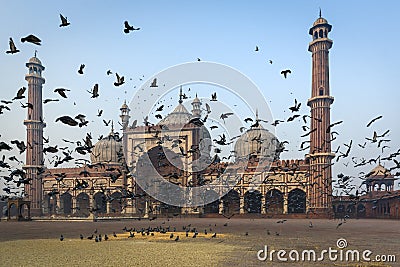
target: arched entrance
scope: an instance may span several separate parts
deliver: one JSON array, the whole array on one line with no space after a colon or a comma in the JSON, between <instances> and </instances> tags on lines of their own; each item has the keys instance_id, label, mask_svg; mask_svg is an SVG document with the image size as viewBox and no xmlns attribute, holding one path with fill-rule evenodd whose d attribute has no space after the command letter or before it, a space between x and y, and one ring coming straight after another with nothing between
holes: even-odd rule
<instances>
[{"instance_id":1,"label":"arched entrance","mask_svg":"<svg viewBox=\"0 0 400 267\"><path fill-rule=\"evenodd\" d=\"M227 193L227 194L222 197L223 205L223 213L228 214L232 214L239 213L240 211L240 199L239 194L236 190L232 189Z\"/></svg>"},{"instance_id":2,"label":"arched entrance","mask_svg":"<svg viewBox=\"0 0 400 267\"><path fill-rule=\"evenodd\" d=\"M212 202L204 206L204 212L205 214L214 213L218 213L219 211L219 197L217 193L213 190L207 190L205 193L205 198L204 196L205 201L213 199L217 199Z\"/></svg>"},{"instance_id":3,"label":"arched entrance","mask_svg":"<svg viewBox=\"0 0 400 267\"><path fill-rule=\"evenodd\" d=\"M93 206L94 211L98 214L103 214L107 212L107 209L106 198L103 192L97 192L94 196L94 208Z\"/></svg>"},{"instance_id":4,"label":"arched entrance","mask_svg":"<svg viewBox=\"0 0 400 267\"><path fill-rule=\"evenodd\" d=\"M115 193L111 194L111 208L110 212L113 213L121 213L122 209L122 194L119 192L113 192Z\"/></svg>"},{"instance_id":5,"label":"arched entrance","mask_svg":"<svg viewBox=\"0 0 400 267\"><path fill-rule=\"evenodd\" d=\"M303 190L299 189L296 188L296 189L291 190L288 195L288 213L305 213L306 211L306 194Z\"/></svg>"},{"instance_id":6,"label":"arched entrance","mask_svg":"<svg viewBox=\"0 0 400 267\"><path fill-rule=\"evenodd\" d=\"M72 197L69 193L65 193L60 195L60 213L62 213L66 215L72 214Z\"/></svg>"},{"instance_id":7,"label":"arched entrance","mask_svg":"<svg viewBox=\"0 0 400 267\"><path fill-rule=\"evenodd\" d=\"M77 216L86 216L86 217L90 215L89 208L90 203L89 196L88 194L81 192L76 198L77 207L76 208L76 212Z\"/></svg>"},{"instance_id":8,"label":"arched entrance","mask_svg":"<svg viewBox=\"0 0 400 267\"><path fill-rule=\"evenodd\" d=\"M251 190L253 191L247 191L244 196L244 206L245 212L250 213L261 213L261 202L262 195L260 192L256 190Z\"/></svg>"},{"instance_id":9,"label":"arched entrance","mask_svg":"<svg viewBox=\"0 0 400 267\"><path fill-rule=\"evenodd\" d=\"M273 190L268 191L265 197L266 199L266 213L271 214L283 214L283 207L284 203L283 194L282 192L276 189L271 189Z\"/></svg>"}]
</instances>

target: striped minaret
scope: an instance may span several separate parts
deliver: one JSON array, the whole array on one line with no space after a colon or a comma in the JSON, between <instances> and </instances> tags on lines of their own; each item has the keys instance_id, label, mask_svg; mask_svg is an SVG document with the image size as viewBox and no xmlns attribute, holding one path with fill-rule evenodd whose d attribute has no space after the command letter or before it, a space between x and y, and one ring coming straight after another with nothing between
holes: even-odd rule
<instances>
[{"instance_id":1,"label":"striped minaret","mask_svg":"<svg viewBox=\"0 0 400 267\"><path fill-rule=\"evenodd\" d=\"M31 178L30 184L25 185L24 191L25 189L26 198L31 201L31 215L35 216L39 216L43 214L42 205L43 198L42 191L42 180L41 175L38 175L38 168L42 168L44 166L43 155L43 128L47 125L43 122L42 99L42 86L45 82L45 80L42 76L42 71L45 69L40 60L36 56L36 51L35 56L30 59L26 66L28 69L28 74L25 75L25 79L28 83L28 102L32 104L34 108L28 108L27 115L27 119L23 121L27 129L27 138L26 161L24 167L26 174L26 178Z\"/></svg>"},{"instance_id":2,"label":"striped minaret","mask_svg":"<svg viewBox=\"0 0 400 267\"><path fill-rule=\"evenodd\" d=\"M330 165L334 155L331 151L331 136L329 131L330 119L330 106L335 99L330 95L329 80L329 50L332 46L333 42L328 38L328 34L331 30L331 26L326 19L322 18L320 13L319 17L314 23L309 32L313 39L310 43L308 49L312 54L312 86L311 97L308 101L308 105L311 109L311 123L310 130L313 131L310 135L310 151L307 156L309 160L310 164L309 187L307 191L308 203L308 211L325 217L331 215L332 209L332 189L331 185L332 177L332 170Z\"/></svg>"}]
</instances>

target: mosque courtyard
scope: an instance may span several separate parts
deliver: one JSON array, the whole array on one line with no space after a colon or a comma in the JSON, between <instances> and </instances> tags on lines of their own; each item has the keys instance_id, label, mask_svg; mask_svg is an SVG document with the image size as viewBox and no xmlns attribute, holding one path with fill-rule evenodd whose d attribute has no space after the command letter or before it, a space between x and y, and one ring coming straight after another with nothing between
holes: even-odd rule
<instances>
[{"instance_id":1,"label":"mosque courtyard","mask_svg":"<svg viewBox=\"0 0 400 267\"><path fill-rule=\"evenodd\" d=\"M398 220L351 219L343 220L308 219L236 218L175 218L158 218L154 220L94 221L58 221L0 222L0 247L2 254L0 266L94 266L100 264L104 266L278 266L399 266L400 233ZM88 240L88 237L102 236L102 242L95 242L95 238ZM358 261L347 251L360 253ZM284 250L286 254L277 255L279 250ZM312 254L308 255L311 250L316 254L315 261ZM362 260L363 255L370 261ZM265 246L267 246L267 254L265 258ZM329 251L338 252L329 255ZM104 240L106 233L109 240ZM371 253L363 254L368 249ZM65 239L60 241L61 234ZM298 260L294 251L298 252ZM165 233L159 231L164 228ZM323 254L323 249L328 253ZM82 233L83 239L79 239Z\"/></svg>"}]
</instances>

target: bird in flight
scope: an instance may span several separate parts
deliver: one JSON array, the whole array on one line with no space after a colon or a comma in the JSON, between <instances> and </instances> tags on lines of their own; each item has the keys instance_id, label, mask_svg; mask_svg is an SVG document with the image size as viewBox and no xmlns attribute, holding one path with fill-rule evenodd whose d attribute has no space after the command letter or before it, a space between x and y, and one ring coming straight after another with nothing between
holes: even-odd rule
<instances>
[{"instance_id":1,"label":"bird in flight","mask_svg":"<svg viewBox=\"0 0 400 267\"><path fill-rule=\"evenodd\" d=\"M286 79L289 72L291 75L291 70L287 69L288 70L282 70L281 73L284 77Z\"/></svg>"},{"instance_id":2,"label":"bird in flight","mask_svg":"<svg viewBox=\"0 0 400 267\"><path fill-rule=\"evenodd\" d=\"M25 37L21 38L21 42L29 42L37 45L41 45L41 40L37 37L31 34Z\"/></svg>"},{"instance_id":3,"label":"bird in flight","mask_svg":"<svg viewBox=\"0 0 400 267\"><path fill-rule=\"evenodd\" d=\"M232 115L234 115L234 113L229 112L227 113L222 113L220 116L220 120L221 118L224 122L225 124L225 119Z\"/></svg>"},{"instance_id":4,"label":"bird in flight","mask_svg":"<svg viewBox=\"0 0 400 267\"><path fill-rule=\"evenodd\" d=\"M368 123L366 127L368 127L377 120L381 119L383 116L381 115L373 119Z\"/></svg>"},{"instance_id":5,"label":"bird in flight","mask_svg":"<svg viewBox=\"0 0 400 267\"><path fill-rule=\"evenodd\" d=\"M72 126L77 126L78 124L79 123L72 118L68 116L62 116L58 118L57 118L55 122L61 121L62 123Z\"/></svg>"},{"instance_id":6,"label":"bird in flight","mask_svg":"<svg viewBox=\"0 0 400 267\"><path fill-rule=\"evenodd\" d=\"M139 28L134 28L133 26L129 25L128 21L125 21L124 24L125 29L124 27L124 33L128 34L130 31L139 30L141 29Z\"/></svg>"},{"instance_id":7,"label":"bird in flight","mask_svg":"<svg viewBox=\"0 0 400 267\"><path fill-rule=\"evenodd\" d=\"M211 96L211 100L209 101L217 101L217 94L215 91Z\"/></svg>"},{"instance_id":8,"label":"bird in flight","mask_svg":"<svg viewBox=\"0 0 400 267\"><path fill-rule=\"evenodd\" d=\"M17 49L12 38L10 36L9 40L9 44L10 50L6 51L7 54L11 54L10 53L12 54L20 52L21 51Z\"/></svg>"},{"instance_id":9,"label":"bird in flight","mask_svg":"<svg viewBox=\"0 0 400 267\"><path fill-rule=\"evenodd\" d=\"M22 94L24 94L26 90L26 87L23 87L19 89L17 93L17 96L12 99L13 100L22 99L26 97Z\"/></svg>"},{"instance_id":10,"label":"bird in flight","mask_svg":"<svg viewBox=\"0 0 400 267\"><path fill-rule=\"evenodd\" d=\"M114 86L118 86L117 87L125 83L124 80L124 76L120 77L117 72L116 74L117 82L114 82Z\"/></svg>"},{"instance_id":11,"label":"bird in flight","mask_svg":"<svg viewBox=\"0 0 400 267\"><path fill-rule=\"evenodd\" d=\"M79 69L78 72L78 73L82 75L83 73L84 75L83 70L85 68L85 64L81 64Z\"/></svg>"},{"instance_id":12,"label":"bird in flight","mask_svg":"<svg viewBox=\"0 0 400 267\"><path fill-rule=\"evenodd\" d=\"M98 92L99 88L98 90L98 84L95 84L92 90L91 91L87 91L92 94L91 98L95 98L99 96Z\"/></svg>"},{"instance_id":13,"label":"bird in flight","mask_svg":"<svg viewBox=\"0 0 400 267\"><path fill-rule=\"evenodd\" d=\"M151 87L158 87L157 82L157 78L154 78L150 86Z\"/></svg>"},{"instance_id":14,"label":"bird in flight","mask_svg":"<svg viewBox=\"0 0 400 267\"><path fill-rule=\"evenodd\" d=\"M112 71L111 70L107 70L106 74L109 75L113 74L112 73Z\"/></svg>"},{"instance_id":15,"label":"bird in flight","mask_svg":"<svg viewBox=\"0 0 400 267\"><path fill-rule=\"evenodd\" d=\"M295 103L294 106L290 107L289 106L289 110L291 110L291 112L298 112L300 108L301 104L302 103L297 103L297 99L295 99Z\"/></svg>"},{"instance_id":16,"label":"bird in flight","mask_svg":"<svg viewBox=\"0 0 400 267\"><path fill-rule=\"evenodd\" d=\"M59 27L65 27L69 25L71 24L67 21L67 17L65 17L61 14L60 13L61 25L60 23Z\"/></svg>"},{"instance_id":17,"label":"bird in flight","mask_svg":"<svg viewBox=\"0 0 400 267\"><path fill-rule=\"evenodd\" d=\"M62 88L58 88L53 91L57 93L62 97L65 98L67 98L66 94L64 93L67 91L71 91L68 89Z\"/></svg>"},{"instance_id":18,"label":"bird in flight","mask_svg":"<svg viewBox=\"0 0 400 267\"><path fill-rule=\"evenodd\" d=\"M269 63L272 64L274 62L271 60L269 60Z\"/></svg>"},{"instance_id":19,"label":"bird in flight","mask_svg":"<svg viewBox=\"0 0 400 267\"><path fill-rule=\"evenodd\" d=\"M259 47L257 45L255 48L256 53L257 52L259 51Z\"/></svg>"}]
</instances>

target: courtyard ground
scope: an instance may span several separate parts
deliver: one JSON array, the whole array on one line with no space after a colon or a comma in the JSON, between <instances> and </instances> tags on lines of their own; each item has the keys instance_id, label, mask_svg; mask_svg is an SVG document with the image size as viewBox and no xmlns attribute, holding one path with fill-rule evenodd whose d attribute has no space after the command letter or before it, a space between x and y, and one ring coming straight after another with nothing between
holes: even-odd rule
<instances>
[{"instance_id":1,"label":"courtyard ground","mask_svg":"<svg viewBox=\"0 0 400 267\"><path fill-rule=\"evenodd\" d=\"M209 218L159 218L152 221L145 220L113 221L94 222L90 221L58 221L0 222L0 266L93 266L98 265L109 266L275 266L400 266L400 221L392 220L353 219L345 221L317 219L289 219L285 221L281 219ZM122 228L145 228L150 227L169 227L170 231L165 234L143 235L135 232L135 237L129 239L129 233ZM370 250L373 254L367 255L372 261L345 261L345 255L348 250L358 250L361 259L363 251ZM326 252L323 261L318 261L322 251L330 248L337 251L337 260L331 260ZM195 239L192 232L187 238L182 226L196 227L199 234ZM304 254L305 261L301 261L303 250L312 250L316 252L316 261L308 260L308 253ZM272 261L269 257L272 250L285 250L286 254L280 258L287 258L286 262L278 259L277 251L272 254ZM257 253L268 246L268 258L261 262L256 256L264 257L264 253ZM93 234L102 234L103 242L86 239ZM292 249L299 253L299 261L294 261L296 253L289 254ZM342 239L340 246L347 242L347 246L339 250L337 240ZM377 254L387 262L376 262ZM105 233L110 238L104 242ZM340 260L340 250L343 254L343 260ZM84 235L84 240L79 239L80 234ZM58 240L62 234L65 241ZM117 238L113 237L113 232L117 233ZM217 232L216 238L210 237ZM177 235L180 240L174 241ZM170 238L172 232L174 237Z\"/></svg>"}]
</instances>

